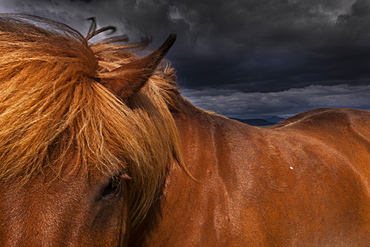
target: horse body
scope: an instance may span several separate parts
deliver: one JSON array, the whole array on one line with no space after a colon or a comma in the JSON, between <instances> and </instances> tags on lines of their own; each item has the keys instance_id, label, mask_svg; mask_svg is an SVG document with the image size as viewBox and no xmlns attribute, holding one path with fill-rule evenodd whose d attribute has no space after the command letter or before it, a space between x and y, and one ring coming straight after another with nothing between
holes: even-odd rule
<instances>
[{"instance_id":1,"label":"horse body","mask_svg":"<svg viewBox=\"0 0 370 247\"><path fill-rule=\"evenodd\" d=\"M370 123L370 112L350 109L319 109L304 113L268 129L256 128L199 110L185 102L175 119L180 135L182 151L186 166L197 181L193 180L177 167L173 167L168 176L166 186L156 222L146 236L143 246L366 246L370 245L370 132L367 127Z\"/></svg>"}]
</instances>

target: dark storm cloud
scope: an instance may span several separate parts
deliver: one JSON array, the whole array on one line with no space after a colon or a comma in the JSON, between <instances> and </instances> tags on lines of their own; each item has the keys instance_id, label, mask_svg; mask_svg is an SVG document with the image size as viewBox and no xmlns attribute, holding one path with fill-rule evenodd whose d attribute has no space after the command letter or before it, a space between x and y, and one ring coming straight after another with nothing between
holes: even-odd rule
<instances>
[{"instance_id":1,"label":"dark storm cloud","mask_svg":"<svg viewBox=\"0 0 370 247\"><path fill-rule=\"evenodd\" d=\"M99 26L116 25L119 33L127 33L134 41L147 34L152 35L154 39L153 46L158 46L170 32L178 34L178 40L168 56L178 71L179 83L186 95L194 102L209 109L228 115L270 114L275 111L284 114L290 114L311 107L320 106L343 106L343 101L356 108L355 101L358 107L366 108L365 100L359 103L358 88L365 87L370 84L369 66L370 62L370 0L231 0L227 1L221 0L83 0L58 1L54 0L0 0L1 11L24 12L49 17L66 23L85 33L89 25L85 18L96 16ZM313 88L322 100L321 104L311 103ZM237 103L241 105L256 105L254 108L236 107ZM338 85L347 92L338 95ZM279 105L273 95L279 95ZM267 104L278 105L279 109ZM223 102L223 108L217 102ZM258 97L263 100L258 104ZM204 92L212 92L211 96ZM243 101L255 102L250 104ZM341 97L346 97L345 102Z\"/></svg>"},{"instance_id":2,"label":"dark storm cloud","mask_svg":"<svg viewBox=\"0 0 370 247\"><path fill-rule=\"evenodd\" d=\"M251 1L233 0L229 1L219 0L186 1L174 0L142 0L132 1L118 0L104 1L100 0L82 1L31 0L33 1L14 1L18 10L58 19L80 29L87 28L88 24L84 19L96 15L99 25L116 25L121 32L127 33L135 39L146 34L153 35L156 46L170 32L178 33L178 41L170 56L178 70L180 84L186 87L206 87L237 88L243 92L258 91L280 91L296 86L306 86L325 82L334 84L338 81L347 81L351 83L362 83L368 79L367 66L370 53L369 37L370 23L370 9L369 0L319 0L303 1L287 0L281 1L265 0Z\"/></svg>"},{"instance_id":3,"label":"dark storm cloud","mask_svg":"<svg viewBox=\"0 0 370 247\"><path fill-rule=\"evenodd\" d=\"M333 83L345 80L351 83L362 83L369 78L367 67L369 63L370 45L369 33L370 27L368 1L330 1L225 1L218 3L212 2L216 7L209 11L206 6L212 6L211 3L192 1L183 8L183 17L192 27L191 33L193 40L194 50L200 50L204 49L206 58L202 60L202 52L197 52L194 60L202 62L204 71L197 74L190 72L199 67L198 63L193 64L189 63L181 67L187 77L187 86L197 87L204 86L224 87L228 84L245 92L252 91L278 91L290 88L294 86L307 86L312 84ZM225 64L224 69L219 64ZM199 82L200 77L203 81Z\"/></svg>"}]
</instances>

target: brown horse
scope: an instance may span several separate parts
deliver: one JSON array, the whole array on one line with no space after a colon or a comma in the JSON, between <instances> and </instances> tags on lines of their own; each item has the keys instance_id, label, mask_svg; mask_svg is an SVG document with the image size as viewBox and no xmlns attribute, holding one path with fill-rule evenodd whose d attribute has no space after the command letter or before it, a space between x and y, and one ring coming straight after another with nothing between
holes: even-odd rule
<instances>
[{"instance_id":1,"label":"brown horse","mask_svg":"<svg viewBox=\"0 0 370 247\"><path fill-rule=\"evenodd\" d=\"M40 18L21 15L2 15L0 19L0 81L2 90L0 96L0 246L263 246L370 246L370 113L362 110L346 109L320 109L302 113L268 129L255 128L197 108L178 93L173 69L160 63L174 41L173 35L156 51L140 59L131 49L140 49L140 45L119 44L124 38L111 38L90 45L88 39L109 28L97 29L94 21L86 38L65 25Z\"/></svg>"}]
</instances>

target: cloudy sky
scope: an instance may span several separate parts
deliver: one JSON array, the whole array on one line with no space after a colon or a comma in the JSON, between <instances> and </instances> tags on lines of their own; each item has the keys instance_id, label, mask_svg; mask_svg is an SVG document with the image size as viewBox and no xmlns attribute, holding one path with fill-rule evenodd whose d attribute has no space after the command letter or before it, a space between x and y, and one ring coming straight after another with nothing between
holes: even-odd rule
<instances>
[{"instance_id":1,"label":"cloudy sky","mask_svg":"<svg viewBox=\"0 0 370 247\"><path fill-rule=\"evenodd\" d=\"M84 19L95 16L99 26L115 25L120 33L125 33L134 41L148 34L154 38L152 46L157 46L171 33L178 33L178 40L170 52L168 58L176 68L182 93L196 105L232 117L247 118L277 116L288 116L306 110L319 107L350 107L370 109L370 0L171 0L0 0L0 12L22 12L44 16L64 22L85 33L90 23Z\"/></svg>"}]
</instances>

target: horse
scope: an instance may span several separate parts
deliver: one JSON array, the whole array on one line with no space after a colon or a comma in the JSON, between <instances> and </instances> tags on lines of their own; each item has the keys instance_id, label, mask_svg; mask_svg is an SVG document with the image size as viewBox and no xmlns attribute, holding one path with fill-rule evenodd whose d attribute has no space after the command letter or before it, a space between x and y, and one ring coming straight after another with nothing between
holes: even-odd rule
<instances>
[{"instance_id":1,"label":"horse","mask_svg":"<svg viewBox=\"0 0 370 247\"><path fill-rule=\"evenodd\" d=\"M0 81L2 90L0 96L0 246L9 246L370 246L370 111L344 108L322 108L300 113L269 128L253 127L196 107L179 93L175 70L163 59L177 38L172 34L158 49L151 51L145 48L149 40L133 44L124 43L127 37L111 37L90 44L91 38L113 27L97 29L94 18L86 36L63 24L39 17L14 14L1 14L0 19Z\"/></svg>"}]
</instances>

